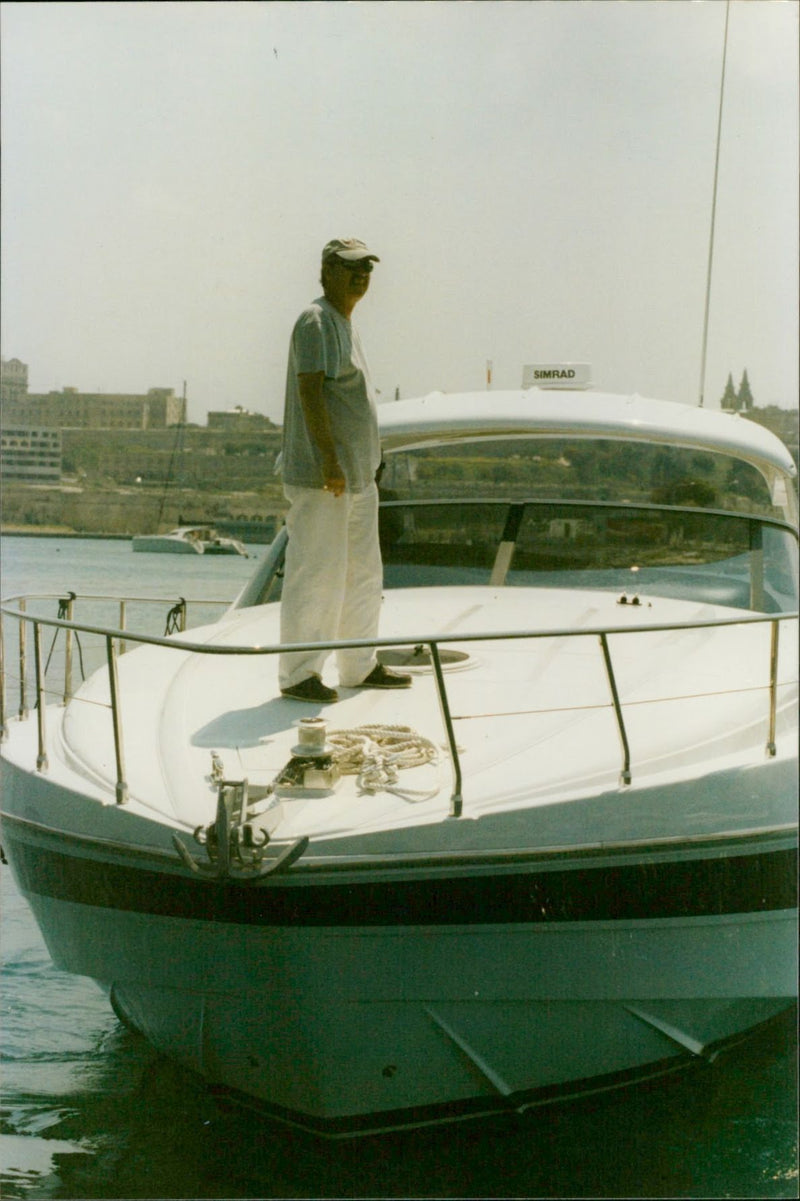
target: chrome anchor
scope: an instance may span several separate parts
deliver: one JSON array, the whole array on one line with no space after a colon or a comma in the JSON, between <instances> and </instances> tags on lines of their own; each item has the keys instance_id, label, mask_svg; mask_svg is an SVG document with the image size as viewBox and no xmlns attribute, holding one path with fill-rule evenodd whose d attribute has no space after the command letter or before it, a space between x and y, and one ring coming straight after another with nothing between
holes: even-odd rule
<instances>
[{"instance_id":1,"label":"chrome anchor","mask_svg":"<svg viewBox=\"0 0 800 1201\"><path fill-rule=\"evenodd\" d=\"M250 822L242 822L241 818L247 812L248 794L248 780L230 781L219 780L216 820L206 826L197 826L192 837L199 845L205 847L209 862L198 862L177 834L172 834L172 842L182 862L194 873L224 879L259 879L278 870L287 868L306 851L309 841L307 837L299 838L274 859L264 862L266 849L270 841L269 833L265 829L256 830Z\"/></svg>"}]
</instances>

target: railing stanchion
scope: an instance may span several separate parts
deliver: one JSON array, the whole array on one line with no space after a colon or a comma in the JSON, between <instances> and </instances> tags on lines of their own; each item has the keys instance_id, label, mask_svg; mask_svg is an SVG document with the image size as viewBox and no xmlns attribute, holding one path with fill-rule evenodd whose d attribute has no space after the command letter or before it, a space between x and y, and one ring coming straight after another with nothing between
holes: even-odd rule
<instances>
[{"instance_id":1,"label":"railing stanchion","mask_svg":"<svg viewBox=\"0 0 800 1201\"><path fill-rule=\"evenodd\" d=\"M119 627L122 631L126 629L126 614L127 610L126 601L124 600L120 600L119 609ZM126 650L126 644L124 640L120 640L119 649L119 654L124 654Z\"/></svg>"},{"instance_id":2,"label":"railing stanchion","mask_svg":"<svg viewBox=\"0 0 800 1201\"><path fill-rule=\"evenodd\" d=\"M2 614L0 614L0 741L4 741L7 736L6 712L5 658L4 649L4 626Z\"/></svg>"},{"instance_id":3,"label":"railing stanchion","mask_svg":"<svg viewBox=\"0 0 800 1201\"><path fill-rule=\"evenodd\" d=\"M461 816L463 805L461 768L446 691L438 646L435 642L429 643L436 682L439 702L447 736L453 769L453 793L451 799L451 816L456 818Z\"/></svg>"},{"instance_id":4,"label":"railing stanchion","mask_svg":"<svg viewBox=\"0 0 800 1201\"><path fill-rule=\"evenodd\" d=\"M20 691L19 700L19 719L26 719L28 715L26 692L27 657L26 650L26 622L23 617L19 622L18 638L19 654L19 673L20 677L19 684ZM24 615L26 611L26 600L22 597L19 601L19 612Z\"/></svg>"},{"instance_id":5,"label":"railing stanchion","mask_svg":"<svg viewBox=\"0 0 800 1201\"><path fill-rule=\"evenodd\" d=\"M35 661L38 750L36 765L38 771L46 771L48 767L48 761L46 751L46 739L45 718L46 702L44 684L44 672L41 641L41 625L34 620L33 625L34 653Z\"/></svg>"},{"instance_id":6,"label":"railing stanchion","mask_svg":"<svg viewBox=\"0 0 800 1201\"><path fill-rule=\"evenodd\" d=\"M773 757L777 755L776 737L778 656L779 636L779 622L775 620L770 623L771 628L770 649L769 709L768 736L766 750L768 756Z\"/></svg>"},{"instance_id":7,"label":"railing stanchion","mask_svg":"<svg viewBox=\"0 0 800 1201\"><path fill-rule=\"evenodd\" d=\"M73 633L72 629L65 629L65 675L64 684L63 703L65 706L71 697L72 669ZM74 611L74 594L70 593L66 600L64 615L66 620L72 622Z\"/></svg>"},{"instance_id":8,"label":"railing stanchion","mask_svg":"<svg viewBox=\"0 0 800 1201\"><path fill-rule=\"evenodd\" d=\"M116 798L117 804L125 804L128 799L128 788L125 778L124 753L123 746L116 650L112 636L106 636L106 644L112 713L116 766Z\"/></svg>"},{"instance_id":9,"label":"railing stanchion","mask_svg":"<svg viewBox=\"0 0 800 1201\"><path fill-rule=\"evenodd\" d=\"M606 633L601 633L600 638L606 669L612 697L623 754L623 767L620 776L620 784L629 785L632 781L630 765L630 753L619 696L618 692Z\"/></svg>"}]
</instances>

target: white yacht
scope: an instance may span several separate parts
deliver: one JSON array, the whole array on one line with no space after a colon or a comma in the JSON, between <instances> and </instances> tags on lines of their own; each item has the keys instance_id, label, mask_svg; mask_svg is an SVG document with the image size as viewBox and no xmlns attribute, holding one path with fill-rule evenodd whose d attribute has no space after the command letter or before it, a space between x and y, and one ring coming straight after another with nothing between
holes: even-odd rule
<instances>
[{"instance_id":1,"label":"white yacht","mask_svg":"<svg viewBox=\"0 0 800 1201\"><path fill-rule=\"evenodd\" d=\"M705 1059L795 1003L797 983L797 542L794 462L779 440L746 418L641 397L533 390L432 396L380 407L386 466L381 530L386 577L378 656L414 676L407 691L341 690L338 703L320 709L280 697L277 678L281 573L287 534L281 531L232 607L216 622L167 637L60 617L12 597L2 605L7 663L28 662L27 702L3 716L3 847L58 966L100 981L123 1020L230 1099L323 1134L344 1135L524 1109L665 1073ZM95 637L106 662L76 687L67 650L76 630ZM64 698L50 703L40 648L56 629L64 642Z\"/></svg>"}]
</instances>

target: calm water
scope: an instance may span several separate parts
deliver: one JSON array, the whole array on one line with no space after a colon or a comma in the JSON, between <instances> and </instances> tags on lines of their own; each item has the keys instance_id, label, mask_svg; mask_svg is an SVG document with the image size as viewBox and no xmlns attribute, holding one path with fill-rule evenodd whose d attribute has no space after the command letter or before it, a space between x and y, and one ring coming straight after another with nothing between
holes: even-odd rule
<instances>
[{"instance_id":1,"label":"calm water","mask_svg":"<svg viewBox=\"0 0 800 1201\"><path fill-rule=\"evenodd\" d=\"M719 1059L672 1080L492 1124L467 1124L346 1143L326 1143L240 1113L218 1109L194 1077L162 1059L116 1021L103 994L90 982L55 970L27 907L6 868L2 868L2 1124L0 1128L0 1193L6 1198L543 1197L795 1197L798 1189L795 1014ZM3 592L108 593L231 600L255 565L242 559L133 555L126 541L5 538L2 544Z\"/></svg>"}]
</instances>

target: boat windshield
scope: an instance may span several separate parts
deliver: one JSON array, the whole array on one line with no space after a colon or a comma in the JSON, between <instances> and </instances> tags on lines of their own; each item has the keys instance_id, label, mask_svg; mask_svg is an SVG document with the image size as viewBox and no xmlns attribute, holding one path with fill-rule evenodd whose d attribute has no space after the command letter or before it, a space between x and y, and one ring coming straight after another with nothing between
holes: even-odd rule
<instances>
[{"instance_id":1,"label":"boat windshield","mask_svg":"<svg viewBox=\"0 0 800 1201\"><path fill-rule=\"evenodd\" d=\"M768 483L755 466L727 454L646 442L528 436L479 440L390 453L381 483L382 492L393 499L502 498L528 498L687 506L782 518L786 514L774 504Z\"/></svg>"},{"instance_id":2,"label":"boat windshield","mask_svg":"<svg viewBox=\"0 0 800 1201\"><path fill-rule=\"evenodd\" d=\"M386 587L402 587L459 584L489 584L524 587L577 587L669 596L768 612L788 612L797 609L797 542L793 531L784 523L681 508L562 502L484 500L469 502L414 503L388 502L381 509L381 539Z\"/></svg>"},{"instance_id":3,"label":"boat windshield","mask_svg":"<svg viewBox=\"0 0 800 1201\"><path fill-rule=\"evenodd\" d=\"M673 597L763 612L794 612L797 608L797 535L757 467L728 455L672 446L605 439L503 438L390 453L381 482L380 534L386 588L475 584L515 587L587 588ZM263 603L280 596L284 532L275 541L258 573L237 600L237 607Z\"/></svg>"},{"instance_id":4,"label":"boat windshield","mask_svg":"<svg viewBox=\"0 0 800 1201\"><path fill-rule=\"evenodd\" d=\"M531 500L487 500L423 502L383 501L380 512L380 535L386 588L467 585L614 590L619 593L672 597L762 612L793 612L797 610L798 551L796 531L784 522L771 519L669 506ZM235 604L238 609L280 599L286 532L283 528Z\"/></svg>"}]
</instances>

